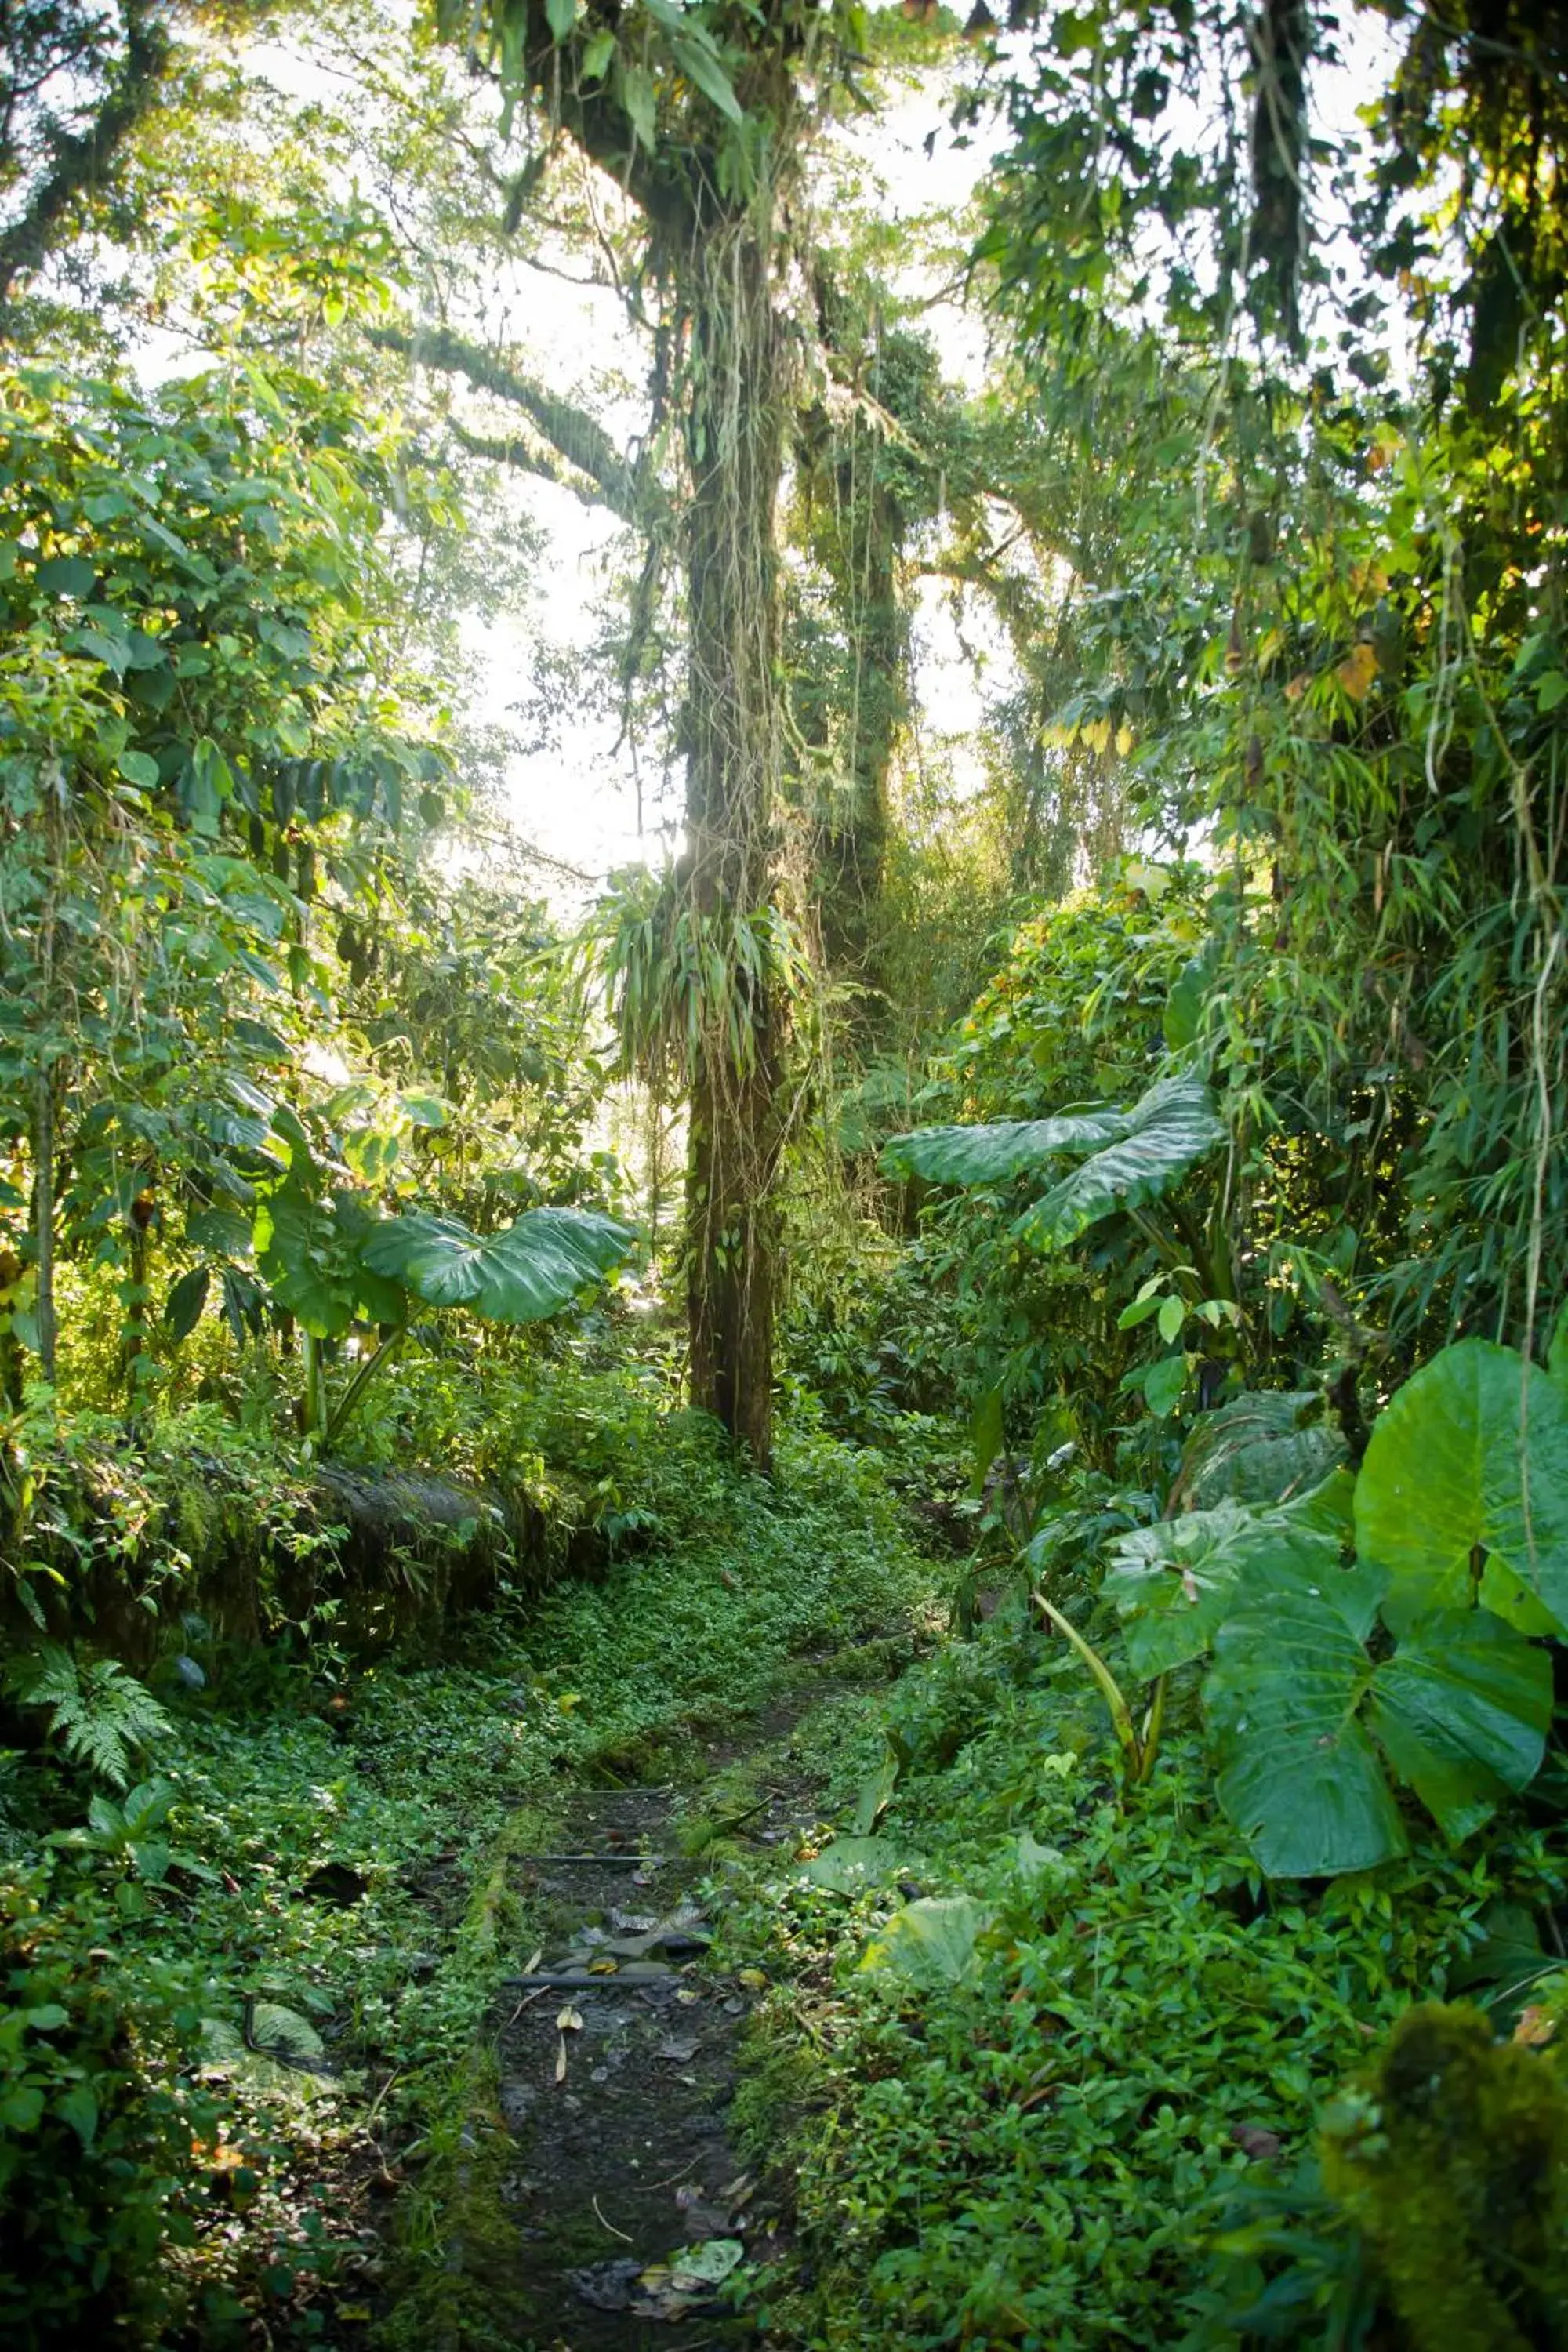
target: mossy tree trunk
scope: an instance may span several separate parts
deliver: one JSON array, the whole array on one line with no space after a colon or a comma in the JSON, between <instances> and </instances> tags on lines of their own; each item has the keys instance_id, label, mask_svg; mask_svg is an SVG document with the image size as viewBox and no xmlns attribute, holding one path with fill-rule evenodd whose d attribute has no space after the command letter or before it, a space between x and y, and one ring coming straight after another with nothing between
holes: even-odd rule
<instances>
[{"instance_id":1,"label":"mossy tree trunk","mask_svg":"<svg viewBox=\"0 0 1568 2352\"><path fill-rule=\"evenodd\" d=\"M851 0L764 0L743 9L700 0L675 10L656 0L584 0L574 14L542 0L436 0L438 30L486 61L509 98L529 96L552 133L563 128L641 213L648 238L638 302L657 288L671 354L668 404L683 418L687 463L687 904L702 947L704 1014L684 1073L691 1108L686 1226L692 1394L766 1467L772 1452L772 1327L778 1264L774 1189L781 1143L783 984L766 938L771 918L784 711L776 534L793 336L781 324L792 268L786 205L831 92L860 64L865 28ZM455 347L445 362L517 404L554 443L579 478L640 514L639 474L611 464L603 434L586 434L523 380L474 362L470 346Z\"/></svg>"},{"instance_id":2,"label":"mossy tree trunk","mask_svg":"<svg viewBox=\"0 0 1568 2352\"><path fill-rule=\"evenodd\" d=\"M784 457L786 359L773 301L771 205L755 195L742 215L709 218L697 207L683 263L690 320L687 542L689 625L687 838L691 905L717 938L731 937L770 906L783 724L776 520ZM688 1295L693 1402L719 1418L763 1468L772 1454L773 1328L778 1240L773 1192L780 1146L781 1006L766 969L731 958L731 1003L710 1007L692 1074L687 1212Z\"/></svg>"}]
</instances>

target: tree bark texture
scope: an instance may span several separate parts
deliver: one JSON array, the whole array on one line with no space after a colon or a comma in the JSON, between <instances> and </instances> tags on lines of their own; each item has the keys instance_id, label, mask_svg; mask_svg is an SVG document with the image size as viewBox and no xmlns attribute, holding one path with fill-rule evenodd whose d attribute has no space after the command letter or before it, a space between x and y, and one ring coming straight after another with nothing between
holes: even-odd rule
<instances>
[{"instance_id":1,"label":"tree bark texture","mask_svg":"<svg viewBox=\"0 0 1568 2352\"><path fill-rule=\"evenodd\" d=\"M691 389L687 425L691 494L687 524L689 643L687 834L691 907L723 935L769 906L784 728L776 516L784 457L786 354L773 305L769 208L753 199L743 215L695 220L687 256ZM708 1005L693 1075L687 1212L688 1298L693 1402L718 1417L763 1469L772 1454L773 1328L778 1232L773 1192L780 1149L781 1009L774 986L731 959L731 1003Z\"/></svg>"},{"instance_id":2,"label":"tree bark texture","mask_svg":"<svg viewBox=\"0 0 1568 2352\"><path fill-rule=\"evenodd\" d=\"M55 1129L54 1079L51 1068L43 1066L35 1079L34 1129L32 1141L34 1166L33 1209L33 1242L37 1286L35 1314L40 1367L44 1380L53 1385L57 1376L57 1323L55 1296L54 1232L55 1210Z\"/></svg>"}]
</instances>

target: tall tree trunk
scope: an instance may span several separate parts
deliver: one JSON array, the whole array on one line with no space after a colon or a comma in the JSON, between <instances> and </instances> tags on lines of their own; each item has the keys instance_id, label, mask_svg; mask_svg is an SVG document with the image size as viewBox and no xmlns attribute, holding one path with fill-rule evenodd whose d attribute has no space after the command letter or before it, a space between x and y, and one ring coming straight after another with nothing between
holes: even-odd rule
<instances>
[{"instance_id":1,"label":"tall tree trunk","mask_svg":"<svg viewBox=\"0 0 1568 2352\"><path fill-rule=\"evenodd\" d=\"M37 1013L37 1059L35 1075L32 1126L33 1181L31 1246L36 1276L35 1320L42 1377L53 1386L57 1377L57 1323L55 1293L56 1116L58 1074L54 1047L58 1017L58 901L65 879L66 837L63 778L57 774L45 782L41 834L46 891L38 934Z\"/></svg>"},{"instance_id":2,"label":"tall tree trunk","mask_svg":"<svg viewBox=\"0 0 1568 2352\"><path fill-rule=\"evenodd\" d=\"M57 1378L57 1330L54 1251L55 1190L55 1114L53 1070L47 1066L40 1067L36 1079L32 1145L34 1163L33 1213L33 1243L36 1276L36 1326L42 1378L52 1385Z\"/></svg>"},{"instance_id":3,"label":"tall tree trunk","mask_svg":"<svg viewBox=\"0 0 1568 2352\"><path fill-rule=\"evenodd\" d=\"M771 210L755 196L742 216L695 217L685 261L691 324L691 390L687 428L692 493L688 520L689 660L687 833L692 908L717 942L728 942L726 1002L707 1003L692 1085L687 1212L688 1291L693 1401L714 1413L765 1469L772 1453L773 1325L778 1239L773 1188L780 1147L781 1009L773 980L734 952L737 929L769 905L783 728L776 529L786 401L785 352L771 301Z\"/></svg>"}]
</instances>

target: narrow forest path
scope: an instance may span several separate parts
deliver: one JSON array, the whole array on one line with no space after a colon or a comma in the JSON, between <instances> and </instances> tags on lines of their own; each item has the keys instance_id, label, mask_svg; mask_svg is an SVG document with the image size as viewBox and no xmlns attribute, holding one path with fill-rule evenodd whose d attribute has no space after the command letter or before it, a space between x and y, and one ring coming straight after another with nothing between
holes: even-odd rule
<instances>
[{"instance_id":1,"label":"narrow forest path","mask_svg":"<svg viewBox=\"0 0 1568 2352\"><path fill-rule=\"evenodd\" d=\"M522 2352L683 2352L755 2340L722 2288L740 2263L768 2259L788 2222L775 2189L746 2165L730 2120L742 2035L768 1979L761 1969L722 1967L710 1948L721 1922L722 1878L707 1850L714 1836L784 1855L820 1818L817 1786L790 1748L794 1727L832 1691L821 1684L795 1696L723 1744L691 1743L692 1776L678 1784L578 1788L552 1816L549 1850L513 1851L506 1867L527 1948L506 1971L487 2037L495 2053L468 2137L490 2148L481 2226L469 2241L471 2168L458 2164L453 2211L437 2217L444 2264L455 2286L471 2270L461 2305L472 2313L476 2278L488 2324L482 2340ZM450 2339L455 2348L472 2340L466 2326Z\"/></svg>"}]
</instances>

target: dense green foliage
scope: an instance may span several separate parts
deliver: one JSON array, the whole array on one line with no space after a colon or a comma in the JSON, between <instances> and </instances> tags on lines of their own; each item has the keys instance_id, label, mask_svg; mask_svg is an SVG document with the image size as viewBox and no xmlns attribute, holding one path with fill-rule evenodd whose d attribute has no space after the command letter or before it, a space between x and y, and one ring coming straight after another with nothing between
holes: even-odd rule
<instances>
[{"instance_id":1,"label":"dense green foliage","mask_svg":"<svg viewBox=\"0 0 1568 2352\"><path fill-rule=\"evenodd\" d=\"M1551 1834L1520 1826L1483 1853L1458 1857L1428 1844L1392 1869L1313 1888L1267 1886L1206 1793L1202 1759L1187 1738L1176 1741L1133 1806L1119 1802L1089 1702L1061 1661L999 1619L981 1643L915 1673L890 1711L909 1759L858 1892L826 1892L816 1866L772 1884L734 1932L787 1972L757 2032L757 2085L750 2108L760 2150L791 2130L810 2282L785 2272L759 2286L771 2327L786 2340L912 2347L958 2340L1071 2347L1111 2340L1237 2345L1264 2277L1256 2257L1206 2270L1204 2252L1276 2150L1286 2168L1309 2157L1324 2094L1409 2005L1461 1978L1494 1904L1556 1902L1562 1875ZM967 1966L948 1948L931 1971L875 1965L891 1923L958 1892L969 1899ZM1342 2226L1338 2256L1304 2282L1293 2342L1337 2342L1319 2315L1352 2257ZM899 1890L913 1882L920 1898L901 1913Z\"/></svg>"}]
</instances>

